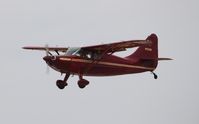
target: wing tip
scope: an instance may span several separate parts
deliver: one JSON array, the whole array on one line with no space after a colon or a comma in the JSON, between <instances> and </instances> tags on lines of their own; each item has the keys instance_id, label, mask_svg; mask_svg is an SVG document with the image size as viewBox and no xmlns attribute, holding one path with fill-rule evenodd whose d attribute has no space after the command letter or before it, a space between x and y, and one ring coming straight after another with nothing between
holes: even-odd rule
<instances>
[{"instance_id":1,"label":"wing tip","mask_svg":"<svg viewBox=\"0 0 199 124\"><path fill-rule=\"evenodd\" d=\"M31 49L35 49L37 47L25 46L23 47L22 48L22 49L26 49L30 50Z\"/></svg>"},{"instance_id":2,"label":"wing tip","mask_svg":"<svg viewBox=\"0 0 199 124\"><path fill-rule=\"evenodd\" d=\"M25 46L23 47L21 48L23 49L31 49L29 47Z\"/></svg>"}]
</instances>

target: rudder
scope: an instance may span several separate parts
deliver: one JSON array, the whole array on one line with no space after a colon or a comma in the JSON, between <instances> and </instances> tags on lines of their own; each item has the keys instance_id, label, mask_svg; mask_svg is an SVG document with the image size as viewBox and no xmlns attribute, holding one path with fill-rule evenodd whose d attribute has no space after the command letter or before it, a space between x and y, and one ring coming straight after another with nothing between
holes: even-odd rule
<instances>
[{"instance_id":1,"label":"rudder","mask_svg":"<svg viewBox=\"0 0 199 124\"><path fill-rule=\"evenodd\" d=\"M132 54L131 55L126 57L126 58L131 59L139 59L141 62L146 63L144 62L149 63L151 64L145 66L156 67L157 67L158 61L158 38L156 34L150 34L152 35L148 36L146 40L148 40L152 43L150 44L143 45L139 47L138 47L136 51Z\"/></svg>"}]
</instances>

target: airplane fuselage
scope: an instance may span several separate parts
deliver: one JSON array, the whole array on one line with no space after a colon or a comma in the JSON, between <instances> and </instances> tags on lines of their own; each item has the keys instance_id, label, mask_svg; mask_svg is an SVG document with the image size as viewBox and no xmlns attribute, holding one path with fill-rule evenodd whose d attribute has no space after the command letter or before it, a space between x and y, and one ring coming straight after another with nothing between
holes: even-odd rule
<instances>
[{"instance_id":1,"label":"airplane fuselage","mask_svg":"<svg viewBox=\"0 0 199 124\"><path fill-rule=\"evenodd\" d=\"M88 59L83 58L79 56L50 56L44 57L44 59L48 65L58 72L65 73L70 72L71 74L80 75L78 74L89 76L110 76L126 74L137 73L148 71L152 71L156 68L154 66L153 68L153 63L150 64L150 62L141 62L141 60L134 58L136 59L131 59L118 57L114 55L108 54L102 58L98 60Z\"/></svg>"},{"instance_id":2,"label":"airplane fuselage","mask_svg":"<svg viewBox=\"0 0 199 124\"><path fill-rule=\"evenodd\" d=\"M46 56L43 58L50 67L59 72L65 74L64 80L56 80L56 84L59 89L64 89L68 85L67 81L70 75L78 75L79 79L77 83L80 88L86 87L90 82L82 77L85 76L109 76L129 74L135 73L139 73L149 71L154 75L154 79L157 79L158 77L153 71L155 70L158 64L158 60L169 60L171 59L159 58L158 55L158 38L156 34L152 34L144 40L131 40L105 44L91 46L79 47L68 47L70 48L62 47L48 47L46 44L46 47L37 47L31 46L27 47L23 47L24 49L35 50L39 50L46 51ZM113 55L113 53L124 51L129 48L133 48L138 46L137 50L132 53L126 57L123 58ZM58 53L54 55L50 52ZM63 54L59 54L62 52Z\"/></svg>"}]
</instances>

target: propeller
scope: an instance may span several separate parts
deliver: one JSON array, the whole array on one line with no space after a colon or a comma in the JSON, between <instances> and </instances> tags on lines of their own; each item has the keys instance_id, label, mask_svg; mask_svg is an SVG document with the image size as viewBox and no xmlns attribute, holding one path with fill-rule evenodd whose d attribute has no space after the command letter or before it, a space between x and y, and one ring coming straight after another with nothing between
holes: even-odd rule
<instances>
[{"instance_id":1,"label":"propeller","mask_svg":"<svg viewBox=\"0 0 199 124\"><path fill-rule=\"evenodd\" d=\"M49 48L47 43L45 46L46 52L46 56L49 56ZM50 70L50 69L47 63L46 62L47 67L46 65L46 74L49 74Z\"/></svg>"},{"instance_id":2,"label":"propeller","mask_svg":"<svg viewBox=\"0 0 199 124\"><path fill-rule=\"evenodd\" d=\"M46 52L46 56L49 56L49 51L48 44L45 45Z\"/></svg>"},{"instance_id":3,"label":"propeller","mask_svg":"<svg viewBox=\"0 0 199 124\"><path fill-rule=\"evenodd\" d=\"M47 64L46 69L46 74L49 74L50 70L49 66Z\"/></svg>"}]
</instances>

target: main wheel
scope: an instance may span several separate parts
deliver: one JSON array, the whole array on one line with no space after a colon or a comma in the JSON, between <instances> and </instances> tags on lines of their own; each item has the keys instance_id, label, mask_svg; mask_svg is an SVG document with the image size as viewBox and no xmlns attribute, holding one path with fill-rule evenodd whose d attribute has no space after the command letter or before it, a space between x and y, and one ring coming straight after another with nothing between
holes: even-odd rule
<instances>
[{"instance_id":1,"label":"main wheel","mask_svg":"<svg viewBox=\"0 0 199 124\"><path fill-rule=\"evenodd\" d=\"M65 87L66 85L67 87L67 83L61 80L57 80L56 84L59 89L64 89Z\"/></svg>"},{"instance_id":2,"label":"main wheel","mask_svg":"<svg viewBox=\"0 0 199 124\"><path fill-rule=\"evenodd\" d=\"M84 88L89 84L89 81L85 80L86 79L82 79L78 81L78 84L79 88L83 89Z\"/></svg>"}]
</instances>

